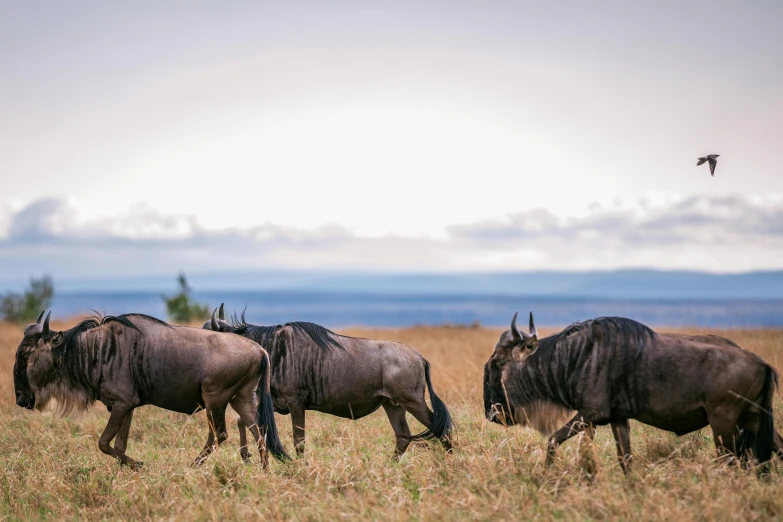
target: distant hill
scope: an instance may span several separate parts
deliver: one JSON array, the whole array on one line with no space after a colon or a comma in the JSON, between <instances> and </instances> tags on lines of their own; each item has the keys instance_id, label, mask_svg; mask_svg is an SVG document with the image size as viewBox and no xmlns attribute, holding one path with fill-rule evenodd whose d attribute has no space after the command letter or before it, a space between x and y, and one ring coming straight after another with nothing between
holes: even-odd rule
<instances>
[{"instance_id":1,"label":"distant hill","mask_svg":"<svg viewBox=\"0 0 783 522\"><path fill-rule=\"evenodd\" d=\"M604 298L611 299L708 299L712 298L771 299L783 299L783 271L754 272L735 274L716 274L682 271L632 270L574 272L538 271L523 272L411 274L356 273L336 272L326 273L281 271L187 274L191 285L196 291L268 291L272 290L362 294L495 295ZM175 273L167 276L103 280L55 280L57 290L63 292L115 292L119 291L168 292L174 289L176 282Z\"/></svg>"}]
</instances>

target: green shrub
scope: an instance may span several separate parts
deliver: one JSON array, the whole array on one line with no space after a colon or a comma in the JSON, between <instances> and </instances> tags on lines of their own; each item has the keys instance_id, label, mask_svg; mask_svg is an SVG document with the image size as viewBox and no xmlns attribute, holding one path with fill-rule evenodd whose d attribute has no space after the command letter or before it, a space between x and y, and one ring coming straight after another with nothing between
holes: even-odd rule
<instances>
[{"instance_id":1,"label":"green shrub","mask_svg":"<svg viewBox=\"0 0 783 522\"><path fill-rule=\"evenodd\" d=\"M7 293L0 302L0 315L6 321L18 323L31 323L35 321L40 312L50 307L53 299L54 289L52 278L48 274L38 279L32 277L28 286L22 294L14 293Z\"/></svg>"},{"instance_id":2,"label":"green shrub","mask_svg":"<svg viewBox=\"0 0 783 522\"><path fill-rule=\"evenodd\" d=\"M176 322L186 324L196 321L202 321L207 319L210 314L209 309L207 305L194 302L190 297L191 291L184 274L178 275L178 281L180 289L179 293L169 297L163 295L162 297L166 304L167 312L170 319Z\"/></svg>"}]
</instances>

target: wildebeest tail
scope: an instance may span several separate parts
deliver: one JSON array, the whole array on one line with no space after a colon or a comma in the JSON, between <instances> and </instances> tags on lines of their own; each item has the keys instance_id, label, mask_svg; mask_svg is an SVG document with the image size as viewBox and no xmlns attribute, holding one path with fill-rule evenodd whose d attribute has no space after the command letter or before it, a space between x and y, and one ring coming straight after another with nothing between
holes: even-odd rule
<instances>
[{"instance_id":1,"label":"wildebeest tail","mask_svg":"<svg viewBox=\"0 0 783 522\"><path fill-rule=\"evenodd\" d=\"M449 435L453 429L453 423L449 412L446 406L440 398L436 394L433 387L430 374L430 366L427 360L424 358L424 365L426 382L429 392L433 410L433 417L431 426L424 431L410 438L413 439L433 439L431 438L443 439Z\"/></svg>"},{"instance_id":2,"label":"wildebeest tail","mask_svg":"<svg viewBox=\"0 0 783 522\"><path fill-rule=\"evenodd\" d=\"M267 450L272 453L277 460L284 461L289 460L289 457L281 443L276 425L270 387L271 381L271 365L268 355L265 353L262 361L262 373L259 385L256 391L258 402L256 417L256 424L265 436Z\"/></svg>"},{"instance_id":3,"label":"wildebeest tail","mask_svg":"<svg viewBox=\"0 0 783 522\"><path fill-rule=\"evenodd\" d=\"M773 452L775 431L773 421L773 410L772 412L774 394L778 383L778 378L776 372L771 366L767 366L764 386L762 390L762 399L759 406L761 410L759 428L757 433L753 433L747 428L743 429L737 440L737 452L740 457L745 457L750 451L760 464L770 460Z\"/></svg>"}]
</instances>

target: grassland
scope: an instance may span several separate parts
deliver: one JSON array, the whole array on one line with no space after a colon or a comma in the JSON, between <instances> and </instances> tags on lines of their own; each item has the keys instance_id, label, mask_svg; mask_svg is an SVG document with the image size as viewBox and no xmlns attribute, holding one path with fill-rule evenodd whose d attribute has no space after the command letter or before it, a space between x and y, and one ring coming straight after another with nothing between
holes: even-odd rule
<instances>
[{"instance_id":1,"label":"grassland","mask_svg":"<svg viewBox=\"0 0 783 522\"><path fill-rule=\"evenodd\" d=\"M139 473L123 468L96 447L109 414L99 405L82 417L65 419L24 410L14 405L12 366L22 329L0 323L0 517L11 520L38 519L182 519L206 520L230 518L321 520L398 520L641 519L749 520L783 518L783 466L779 463L765 482L742 470L716 462L711 438L707 429L681 438L632 422L635 470L625 479L615 460L614 443L608 428L600 428L593 445L577 437L560 448L556 466L544 468L544 441L537 433L520 429L506 429L483 421L481 384L483 364L491 352L500 331L477 328L415 328L400 330L347 330L342 333L403 341L419 349L432 363L434 386L451 410L458 427L455 454L447 456L438 444L413 445L400 463L392 462L393 434L382 410L355 422L308 412L307 457L284 465L274 461L268 474L256 464L244 465L238 456L236 431L201 469L189 465L201 448L206 436L204 413L190 417L147 407L136 412L127 453L146 462ZM783 368L783 331L736 331L717 332L758 353L777 368ZM285 445L292 449L289 417L277 416ZM783 428L783 403L776 399L776 426ZM585 468L597 468L596 479L590 480ZM412 430L421 427L411 418Z\"/></svg>"}]
</instances>

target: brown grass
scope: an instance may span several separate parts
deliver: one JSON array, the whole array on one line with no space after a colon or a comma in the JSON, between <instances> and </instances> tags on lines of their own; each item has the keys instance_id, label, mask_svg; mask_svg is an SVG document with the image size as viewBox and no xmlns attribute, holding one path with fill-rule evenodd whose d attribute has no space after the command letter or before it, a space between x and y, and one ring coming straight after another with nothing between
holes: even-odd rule
<instances>
[{"instance_id":1,"label":"brown grass","mask_svg":"<svg viewBox=\"0 0 783 522\"><path fill-rule=\"evenodd\" d=\"M432 362L435 388L450 408L459 428L455 453L448 457L436 443L413 446L401 463L392 463L393 434L382 411L355 422L308 412L308 457L285 465L274 462L268 474L256 464L244 466L238 455L236 433L199 469L189 467L207 437L203 413L190 417L150 407L140 409L135 416L127 453L146 462L140 473L124 469L97 449L97 440L109 415L100 404L79 418L62 419L21 409L14 405L12 365L22 329L0 324L0 517L7 519L198 519L243 518L323 520L352 519L371 520L532 519L763 519L783 517L783 466L778 465L768 480L759 482L753 474L715 462L712 441L707 429L681 438L632 422L635 471L626 480L616 463L614 444L608 429L600 427L592 447L578 437L561 447L555 467L543 467L544 440L535 432L487 424L482 415L482 368L499 334L499 330L448 328L414 328L398 330L347 330L352 335L398 340L416 347ZM720 332L781 368L783 331L738 331ZM287 449L292 449L289 417L277 416ZM783 428L783 406L776 400L776 425ZM588 478L587 470L597 474L595 481ZM420 427L411 419L413 430Z\"/></svg>"}]
</instances>

